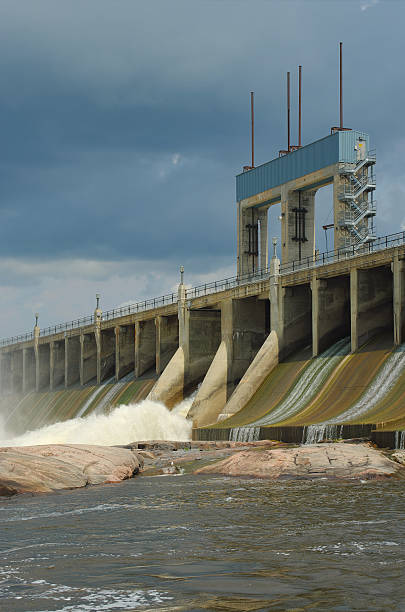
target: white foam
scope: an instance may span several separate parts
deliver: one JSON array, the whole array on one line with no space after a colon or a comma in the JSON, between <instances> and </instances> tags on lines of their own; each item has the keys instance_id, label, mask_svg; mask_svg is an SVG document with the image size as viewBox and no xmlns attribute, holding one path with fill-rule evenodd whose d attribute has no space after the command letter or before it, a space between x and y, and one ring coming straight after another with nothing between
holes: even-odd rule
<instances>
[{"instance_id":1,"label":"white foam","mask_svg":"<svg viewBox=\"0 0 405 612\"><path fill-rule=\"evenodd\" d=\"M77 418L43 427L37 430L27 432L11 439L0 438L0 446L24 446L42 444L70 443L76 444L122 445L139 440L154 440L152 439L185 441L191 439L192 423L183 416L170 411L161 403L145 399L139 403L119 406L107 415L100 415L92 414L84 418ZM192 397L182 403L182 412L188 412L192 402Z\"/></svg>"}]
</instances>

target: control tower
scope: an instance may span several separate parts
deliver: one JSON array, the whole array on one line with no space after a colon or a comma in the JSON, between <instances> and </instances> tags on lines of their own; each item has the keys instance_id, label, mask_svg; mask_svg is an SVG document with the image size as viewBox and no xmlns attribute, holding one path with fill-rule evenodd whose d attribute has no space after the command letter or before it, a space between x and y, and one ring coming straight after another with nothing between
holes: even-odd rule
<instances>
[{"instance_id":1,"label":"control tower","mask_svg":"<svg viewBox=\"0 0 405 612\"><path fill-rule=\"evenodd\" d=\"M254 273L268 267L268 211L270 207L280 204L282 264L315 257L315 196L317 191L326 185L333 184L334 232L334 249L342 252L365 251L375 238L373 221L376 211L374 196L375 185L374 166L376 160L374 152L370 151L368 134L355 130L336 130L328 136L312 143L295 149L271 161L243 172L236 176L237 221L237 264L238 276Z\"/></svg>"}]
</instances>

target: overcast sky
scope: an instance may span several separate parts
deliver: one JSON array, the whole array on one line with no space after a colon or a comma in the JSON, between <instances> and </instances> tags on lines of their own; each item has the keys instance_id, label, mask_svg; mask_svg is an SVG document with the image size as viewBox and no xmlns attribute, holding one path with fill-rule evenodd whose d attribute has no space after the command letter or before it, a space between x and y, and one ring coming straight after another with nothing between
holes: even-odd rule
<instances>
[{"instance_id":1,"label":"overcast sky","mask_svg":"<svg viewBox=\"0 0 405 612\"><path fill-rule=\"evenodd\" d=\"M172 291L177 282L179 265L185 265L187 282L192 284L235 274L236 246L235 176L250 159L249 94L254 89L256 104L256 163L270 160L286 145L285 106L285 72L291 70L295 105L297 66L303 64L303 144L325 136L338 121L338 42L344 42L344 125L369 132L377 151L377 233L381 235L405 228L404 110L405 2L400 0L74 0L0 0L0 205L1 209L0 274L1 294L0 337L32 329L34 312L39 311L41 327L92 312L97 291L101 293L103 309ZM331 189L318 192L316 219L318 227L331 220ZM272 214L271 236L279 233L277 214ZM318 231L320 251L325 250L324 233Z\"/></svg>"}]
</instances>

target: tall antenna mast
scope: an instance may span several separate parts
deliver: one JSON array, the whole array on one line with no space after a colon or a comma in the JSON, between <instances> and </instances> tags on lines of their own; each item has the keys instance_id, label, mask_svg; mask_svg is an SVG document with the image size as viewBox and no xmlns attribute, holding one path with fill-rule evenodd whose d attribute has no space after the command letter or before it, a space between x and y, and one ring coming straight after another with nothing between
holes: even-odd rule
<instances>
[{"instance_id":1,"label":"tall antenna mast","mask_svg":"<svg viewBox=\"0 0 405 612\"><path fill-rule=\"evenodd\" d=\"M251 92L251 167L254 168L254 92Z\"/></svg>"},{"instance_id":2,"label":"tall antenna mast","mask_svg":"<svg viewBox=\"0 0 405 612\"><path fill-rule=\"evenodd\" d=\"M302 126L301 117L301 113L302 93L302 67L300 64L299 69L299 108L298 129L298 147L301 147L301 130Z\"/></svg>"},{"instance_id":3,"label":"tall antenna mast","mask_svg":"<svg viewBox=\"0 0 405 612\"><path fill-rule=\"evenodd\" d=\"M341 41L339 45L340 47L340 128L342 131L343 127L343 79L342 58L342 47L343 45Z\"/></svg>"},{"instance_id":4,"label":"tall antenna mast","mask_svg":"<svg viewBox=\"0 0 405 612\"><path fill-rule=\"evenodd\" d=\"M287 122L288 140L288 144L287 151L289 152L291 147L290 136L290 72L287 72Z\"/></svg>"}]
</instances>

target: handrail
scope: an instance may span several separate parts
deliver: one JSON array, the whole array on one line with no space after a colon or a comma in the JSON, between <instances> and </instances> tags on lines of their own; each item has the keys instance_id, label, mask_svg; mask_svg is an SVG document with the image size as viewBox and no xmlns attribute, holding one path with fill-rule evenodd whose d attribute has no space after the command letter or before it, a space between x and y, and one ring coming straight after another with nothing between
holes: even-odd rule
<instances>
[{"instance_id":1,"label":"handrail","mask_svg":"<svg viewBox=\"0 0 405 612\"><path fill-rule=\"evenodd\" d=\"M380 251L405 243L405 231L376 238L371 243L361 244L316 254L297 261L297 260L280 265L280 274L284 275L306 269L314 268L319 266L373 252ZM234 287L246 285L268 279L270 275L270 267L259 269L256 272L227 278L186 289L186 299L190 300L206 295L230 289ZM107 311L102 314L102 322L167 305L177 303L177 293L172 293ZM83 327L94 323L94 315L87 316L67 322L54 325L40 330L40 336L42 337ZM0 340L0 347L34 339L34 334L32 330L24 334L14 336Z\"/></svg>"}]
</instances>

